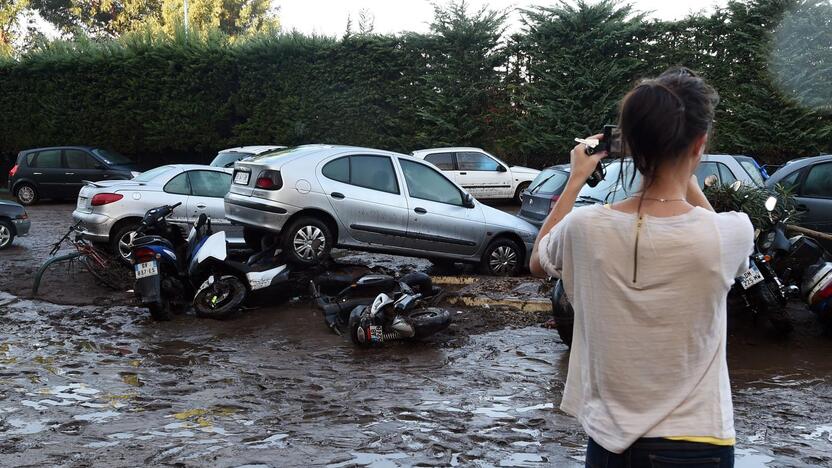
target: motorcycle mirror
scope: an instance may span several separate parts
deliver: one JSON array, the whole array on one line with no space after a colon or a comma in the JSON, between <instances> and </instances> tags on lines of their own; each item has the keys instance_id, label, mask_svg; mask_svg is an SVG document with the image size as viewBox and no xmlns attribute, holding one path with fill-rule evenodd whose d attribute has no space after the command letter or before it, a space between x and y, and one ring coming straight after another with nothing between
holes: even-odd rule
<instances>
[{"instance_id":1,"label":"motorcycle mirror","mask_svg":"<svg viewBox=\"0 0 832 468\"><path fill-rule=\"evenodd\" d=\"M767 211L772 212L776 206L777 204L777 198L773 196L772 196L767 199L765 203L765 207Z\"/></svg>"},{"instance_id":2,"label":"motorcycle mirror","mask_svg":"<svg viewBox=\"0 0 832 468\"><path fill-rule=\"evenodd\" d=\"M742 186L742 182L738 180L736 181L730 185L730 188L735 192L739 191L739 190Z\"/></svg>"}]
</instances>

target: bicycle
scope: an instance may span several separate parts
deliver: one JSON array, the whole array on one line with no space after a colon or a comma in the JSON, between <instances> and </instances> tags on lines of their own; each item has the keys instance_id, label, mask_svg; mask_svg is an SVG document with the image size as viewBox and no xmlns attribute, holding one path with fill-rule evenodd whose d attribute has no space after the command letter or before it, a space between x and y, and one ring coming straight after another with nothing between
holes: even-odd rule
<instances>
[{"instance_id":1,"label":"bicycle","mask_svg":"<svg viewBox=\"0 0 832 468\"><path fill-rule=\"evenodd\" d=\"M120 272L123 268L120 263L81 237L82 230L80 226L81 221L69 227L66 233L53 245L49 254L50 258L44 263L36 274L33 289L33 295L37 294L42 275L50 265L64 261L78 261L102 285L115 291L120 291L124 289L124 276ZM54 256L60 251L62 244L68 240L77 251L58 257ZM76 233L75 237L71 239L72 233Z\"/></svg>"}]
</instances>

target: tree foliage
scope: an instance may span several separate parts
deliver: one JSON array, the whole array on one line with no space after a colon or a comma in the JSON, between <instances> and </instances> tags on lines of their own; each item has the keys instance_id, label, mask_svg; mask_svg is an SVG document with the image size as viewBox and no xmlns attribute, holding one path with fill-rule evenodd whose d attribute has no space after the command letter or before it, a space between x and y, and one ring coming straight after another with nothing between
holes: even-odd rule
<instances>
[{"instance_id":1,"label":"tree foliage","mask_svg":"<svg viewBox=\"0 0 832 468\"><path fill-rule=\"evenodd\" d=\"M28 0L0 0L0 56L12 54L13 48L13 43L16 38L19 22L21 15L28 5Z\"/></svg>"},{"instance_id":2,"label":"tree foliage","mask_svg":"<svg viewBox=\"0 0 832 468\"><path fill-rule=\"evenodd\" d=\"M202 33L185 35L173 19L108 42L85 38L48 44L13 60L0 58L0 108L14 111L0 113L0 155L11 157L24 148L55 144L91 144L109 146L149 164L165 161L204 161L219 148L248 144L299 144L317 142L362 145L406 152L437 145L472 145L489 149L507 160L538 167L566 160L574 138L597 132L605 122L614 122L619 100L635 81L681 63L702 73L721 94L711 146L713 152L754 155L767 164L832 151L832 116L829 111L830 33L826 22L832 15L828 0L736 0L708 15L695 15L676 22L650 20L631 8L611 1L564 3L524 11L524 29L506 38L504 12L485 9L473 11L463 2L437 8L429 34L380 35L372 33L372 22L365 18L357 33L350 32L339 39L269 32L233 38L226 33L265 28L247 15L216 16L213 0L191 1L194 14L206 17Z\"/></svg>"}]
</instances>

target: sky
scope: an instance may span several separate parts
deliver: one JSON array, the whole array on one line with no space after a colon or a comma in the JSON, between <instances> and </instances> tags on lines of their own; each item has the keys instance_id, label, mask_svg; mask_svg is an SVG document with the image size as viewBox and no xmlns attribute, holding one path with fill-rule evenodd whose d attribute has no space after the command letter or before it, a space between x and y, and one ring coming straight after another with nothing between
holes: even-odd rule
<instances>
[{"instance_id":1,"label":"sky","mask_svg":"<svg viewBox=\"0 0 832 468\"><path fill-rule=\"evenodd\" d=\"M374 16L374 31L378 33L396 33L404 31L427 32L429 23L433 16L433 0L273 0L273 6L279 7L278 15L284 32L295 30L309 34L313 33L330 36L341 36L345 32L348 16L353 20L353 30L357 29L359 13L363 8ZM678 19L699 11L713 11L714 5L725 6L727 0L630 0L637 10L652 11L652 16L663 19ZM493 9L505 9L526 8L536 5L555 4L557 0L469 0L472 11L487 5ZM514 11L509 18L509 31L519 29L518 14ZM446 0L436 0L441 4Z\"/></svg>"}]
</instances>

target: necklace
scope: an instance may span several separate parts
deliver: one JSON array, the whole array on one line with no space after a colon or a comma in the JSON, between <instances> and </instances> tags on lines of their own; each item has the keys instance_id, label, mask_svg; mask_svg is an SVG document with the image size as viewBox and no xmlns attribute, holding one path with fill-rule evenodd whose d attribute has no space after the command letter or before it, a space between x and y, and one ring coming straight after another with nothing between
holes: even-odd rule
<instances>
[{"instance_id":1,"label":"necklace","mask_svg":"<svg viewBox=\"0 0 832 468\"><path fill-rule=\"evenodd\" d=\"M670 202L685 202L688 200L684 199L671 199L657 198L645 197L641 195L634 195L637 197L642 199L643 200L655 201L663 203Z\"/></svg>"}]
</instances>

